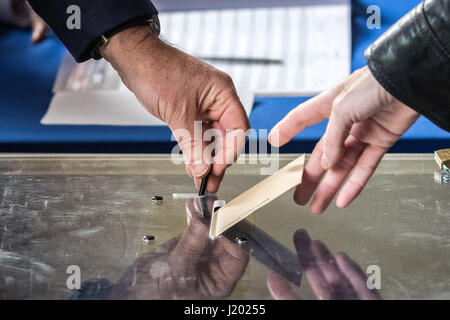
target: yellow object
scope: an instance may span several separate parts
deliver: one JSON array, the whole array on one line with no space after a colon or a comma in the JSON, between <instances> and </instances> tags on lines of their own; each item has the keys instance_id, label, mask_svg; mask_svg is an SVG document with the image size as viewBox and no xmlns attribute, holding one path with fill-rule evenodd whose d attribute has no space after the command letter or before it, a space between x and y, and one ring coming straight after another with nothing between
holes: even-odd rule
<instances>
[{"instance_id":1,"label":"yellow object","mask_svg":"<svg viewBox=\"0 0 450 320\"><path fill-rule=\"evenodd\" d=\"M435 154L435 160L437 163L440 169L443 169L447 171L449 168L450 170L450 149L443 149L435 151L434 156Z\"/></svg>"}]
</instances>

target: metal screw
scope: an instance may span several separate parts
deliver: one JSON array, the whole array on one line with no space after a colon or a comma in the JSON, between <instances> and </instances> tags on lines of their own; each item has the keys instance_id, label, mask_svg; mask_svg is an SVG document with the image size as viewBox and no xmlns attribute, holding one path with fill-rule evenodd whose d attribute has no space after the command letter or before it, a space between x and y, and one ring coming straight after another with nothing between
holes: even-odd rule
<instances>
[{"instance_id":1,"label":"metal screw","mask_svg":"<svg viewBox=\"0 0 450 320\"><path fill-rule=\"evenodd\" d=\"M152 202L156 204L162 204L163 201L163 197L159 196L153 196L152 198Z\"/></svg>"},{"instance_id":2,"label":"metal screw","mask_svg":"<svg viewBox=\"0 0 450 320\"><path fill-rule=\"evenodd\" d=\"M143 241L147 243L148 243L155 240L155 237L152 235L147 235L143 237Z\"/></svg>"},{"instance_id":3,"label":"metal screw","mask_svg":"<svg viewBox=\"0 0 450 320\"><path fill-rule=\"evenodd\" d=\"M450 160L449 162L448 160L449 163L447 163L447 162L443 164L442 169L448 174L450 174L450 168L446 165L450 165Z\"/></svg>"},{"instance_id":4,"label":"metal screw","mask_svg":"<svg viewBox=\"0 0 450 320\"><path fill-rule=\"evenodd\" d=\"M237 244L239 245L243 245L247 243L248 241L249 240L245 237L236 237L236 239L235 239Z\"/></svg>"}]
</instances>

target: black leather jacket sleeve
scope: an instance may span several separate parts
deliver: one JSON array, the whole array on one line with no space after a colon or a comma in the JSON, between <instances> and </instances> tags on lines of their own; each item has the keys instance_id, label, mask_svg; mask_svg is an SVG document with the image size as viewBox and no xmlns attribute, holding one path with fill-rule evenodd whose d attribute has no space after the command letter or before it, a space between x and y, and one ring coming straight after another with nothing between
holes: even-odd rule
<instances>
[{"instance_id":1,"label":"black leather jacket sleeve","mask_svg":"<svg viewBox=\"0 0 450 320\"><path fill-rule=\"evenodd\" d=\"M157 13L155 6L148 0L69 0L28 0L33 8L49 25L78 62L81 62L89 59L93 44L99 39L101 35L131 21L142 19L143 20L150 19L153 14ZM75 5L79 7L81 12L80 18L80 22L81 29L70 30L67 26L67 21L70 16L67 12L69 5Z\"/></svg>"},{"instance_id":2,"label":"black leather jacket sleeve","mask_svg":"<svg viewBox=\"0 0 450 320\"><path fill-rule=\"evenodd\" d=\"M445 130L450 131L450 0L426 0L400 20L375 42L366 52L366 60L371 71L377 80L391 95L423 115Z\"/></svg>"}]
</instances>

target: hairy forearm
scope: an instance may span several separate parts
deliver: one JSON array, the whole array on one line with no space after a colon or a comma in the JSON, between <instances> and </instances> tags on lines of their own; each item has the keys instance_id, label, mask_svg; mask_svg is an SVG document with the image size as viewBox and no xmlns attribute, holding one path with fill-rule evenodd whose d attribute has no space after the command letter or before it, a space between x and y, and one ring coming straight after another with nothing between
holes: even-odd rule
<instances>
[{"instance_id":1,"label":"hairy forearm","mask_svg":"<svg viewBox=\"0 0 450 320\"><path fill-rule=\"evenodd\" d=\"M105 47L101 51L102 56L109 62L119 74L126 85L131 89L134 87L127 74L135 74L140 71L138 65L140 52L146 50L146 58L153 62L152 57L162 44L160 39L149 31L147 27L133 27L120 32L113 36Z\"/></svg>"}]
</instances>

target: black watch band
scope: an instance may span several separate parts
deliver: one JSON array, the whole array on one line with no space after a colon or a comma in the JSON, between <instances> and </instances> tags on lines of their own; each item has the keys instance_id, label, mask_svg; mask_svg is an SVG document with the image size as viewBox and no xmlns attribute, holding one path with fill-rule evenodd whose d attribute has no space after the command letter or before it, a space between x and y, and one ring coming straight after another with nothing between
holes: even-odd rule
<instances>
[{"instance_id":1,"label":"black watch band","mask_svg":"<svg viewBox=\"0 0 450 320\"><path fill-rule=\"evenodd\" d=\"M101 35L99 39L94 43L93 48L90 52L91 58L98 60L102 59L101 51L109 42L112 36L122 31L132 27L141 26L148 26L150 31L154 34L158 36L160 35L160 24L159 19L157 14L155 14L148 20L141 20L143 19L132 20L117 27Z\"/></svg>"}]
</instances>

